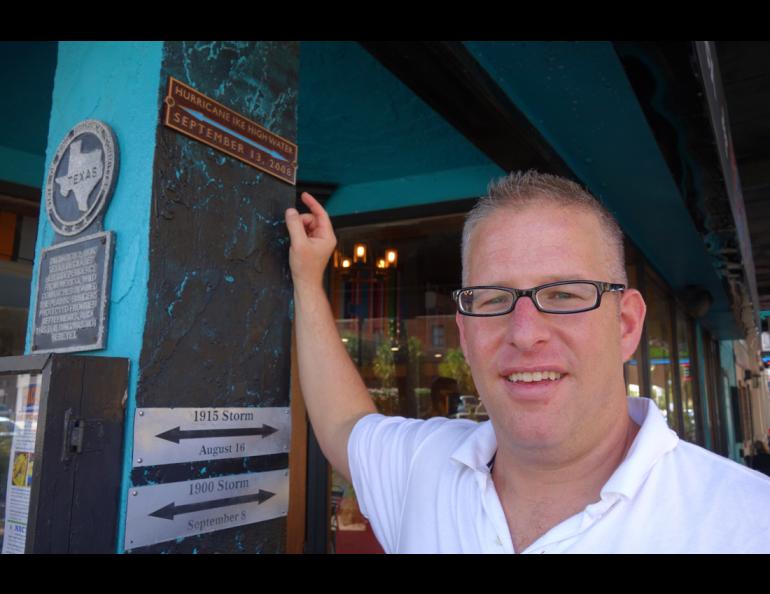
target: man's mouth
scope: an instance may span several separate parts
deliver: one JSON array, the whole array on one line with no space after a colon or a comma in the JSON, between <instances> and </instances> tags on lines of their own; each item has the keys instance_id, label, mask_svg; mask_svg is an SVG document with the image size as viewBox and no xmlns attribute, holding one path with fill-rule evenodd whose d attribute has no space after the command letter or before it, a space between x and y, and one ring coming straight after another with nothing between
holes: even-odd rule
<instances>
[{"instance_id":1,"label":"man's mouth","mask_svg":"<svg viewBox=\"0 0 770 594\"><path fill-rule=\"evenodd\" d=\"M544 381L556 381L563 377L561 373L553 371L544 371L520 372L514 373L506 377L507 381L514 383L522 382L524 383L528 383Z\"/></svg>"}]
</instances>

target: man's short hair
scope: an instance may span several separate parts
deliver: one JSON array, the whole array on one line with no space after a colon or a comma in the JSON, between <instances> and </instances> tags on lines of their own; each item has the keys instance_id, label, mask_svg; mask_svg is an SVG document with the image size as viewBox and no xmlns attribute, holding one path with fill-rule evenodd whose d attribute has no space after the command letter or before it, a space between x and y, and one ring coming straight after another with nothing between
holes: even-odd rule
<instances>
[{"instance_id":1,"label":"man's short hair","mask_svg":"<svg viewBox=\"0 0 770 594\"><path fill-rule=\"evenodd\" d=\"M604 232L609 252L610 273L612 278L595 280L628 284L626 271L622 230L613 215L593 196L577 183L562 177L530 171L525 172L513 172L507 176L491 181L488 187L486 196L480 198L468 214L463 228L462 251L463 286L467 281L471 235L476 226L487 217L506 209L522 209L530 206L547 205L581 209L596 215Z\"/></svg>"}]
</instances>

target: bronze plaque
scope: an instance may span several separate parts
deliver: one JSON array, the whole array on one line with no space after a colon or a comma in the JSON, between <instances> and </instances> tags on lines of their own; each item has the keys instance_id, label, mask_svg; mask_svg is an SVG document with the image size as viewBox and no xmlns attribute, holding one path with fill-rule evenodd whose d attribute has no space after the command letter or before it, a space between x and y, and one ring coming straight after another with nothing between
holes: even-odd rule
<instances>
[{"instance_id":1,"label":"bronze plaque","mask_svg":"<svg viewBox=\"0 0 770 594\"><path fill-rule=\"evenodd\" d=\"M32 353L53 352L73 352L104 349L106 345L114 237L114 232L109 231L90 235L42 249L38 274L38 282L34 298Z\"/></svg>"},{"instance_id":2,"label":"bronze plaque","mask_svg":"<svg viewBox=\"0 0 770 594\"><path fill-rule=\"evenodd\" d=\"M254 122L231 110L170 76L168 94L165 100L165 125L291 184L296 186L297 154L297 145L267 130Z\"/></svg>"}]
</instances>

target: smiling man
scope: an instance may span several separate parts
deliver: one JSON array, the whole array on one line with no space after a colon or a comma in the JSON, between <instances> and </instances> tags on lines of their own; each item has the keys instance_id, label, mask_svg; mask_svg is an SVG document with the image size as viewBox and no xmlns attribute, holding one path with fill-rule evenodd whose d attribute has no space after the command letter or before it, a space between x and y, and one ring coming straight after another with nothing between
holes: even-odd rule
<instances>
[{"instance_id":1,"label":"smiling man","mask_svg":"<svg viewBox=\"0 0 770 594\"><path fill-rule=\"evenodd\" d=\"M323 271L336 243L328 216L311 196L302 194L311 214L286 211L291 240L290 261L295 287L295 316L300 380L314 430L331 465L353 481L361 508L386 552L770 552L770 479L677 438L649 398L626 398L622 364L637 350L646 308L640 292L626 287L621 231L611 215L576 183L557 177L529 172L512 174L495 183L467 217L463 238L463 287L454 293L462 347L490 421L478 424L465 420L432 419L428 421L380 416L340 340L322 286Z\"/></svg>"}]
</instances>

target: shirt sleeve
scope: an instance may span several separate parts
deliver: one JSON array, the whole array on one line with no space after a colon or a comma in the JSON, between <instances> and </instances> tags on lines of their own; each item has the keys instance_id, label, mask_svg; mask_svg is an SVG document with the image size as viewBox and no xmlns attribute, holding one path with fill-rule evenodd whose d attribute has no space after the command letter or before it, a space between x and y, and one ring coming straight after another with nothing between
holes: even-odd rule
<instances>
[{"instance_id":1,"label":"shirt sleeve","mask_svg":"<svg viewBox=\"0 0 770 594\"><path fill-rule=\"evenodd\" d=\"M349 465L353 484L361 513L370 521L374 532L385 552L391 553L397 550L402 514L412 461L419 447L446 419L439 418L428 421L398 417L387 417L380 414L370 414L359 420L352 431L348 444Z\"/></svg>"}]
</instances>

